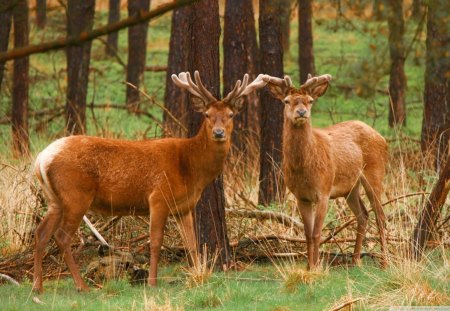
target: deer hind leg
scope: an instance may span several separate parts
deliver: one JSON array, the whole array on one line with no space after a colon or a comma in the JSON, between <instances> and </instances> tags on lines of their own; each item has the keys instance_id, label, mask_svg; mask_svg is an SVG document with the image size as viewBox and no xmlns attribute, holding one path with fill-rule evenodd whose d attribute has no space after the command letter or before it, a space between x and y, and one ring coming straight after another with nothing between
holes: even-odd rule
<instances>
[{"instance_id":1,"label":"deer hind leg","mask_svg":"<svg viewBox=\"0 0 450 311\"><path fill-rule=\"evenodd\" d=\"M360 265L361 263L361 253L363 241L366 233L368 220L368 212L363 202L360 197L359 188L359 184L355 186L346 199L349 206L353 213L355 214L357 222L357 233L354 251L352 259L353 264Z\"/></svg>"},{"instance_id":2,"label":"deer hind leg","mask_svg":"<svg viewBox=\"0 0 450 311\"><path fill-rule=\"evenodd\" d=\"M35 233L35 242L34 265L33 290L42 293L43 291L43 280L42 263L46 245L50 239L52 237L60 222L61 221L62 211L56 204L50 203L48 213L38 226Z\"/></svg>"},{"instance_id":3,"label":"deer hind leg","mask_svg":"<svg viewBox=\"0 0 450 311\"><path fill-rule=\"evenodd\" d=\"M377 176L365 173L361 180L371 205L375 213L377 227L379 232L381 253L382 253L381 264L385 268L387 264L387 248L385 230L385 215L381 205L382 183L382 178L377 178Z\"/></svg>"},{"instance_id":4,"label":"deer hind leg","mask_svg":"<svg viewBox=\"0 0 450 311\"><path fill-rule=\"evenodd\" d=\"M150 266L150 271L149 275L148 282L150 286L157 286L157 268L162 244L165 225L169 214L169 209L164 199L158 199L157 197L151 196L150 201Z\"/></svg>"},{"instance_id":5,"label":"deer hind leg","mask_svg":"<svg viewBox=\"0 0 450 311\"><path fill-rule=\"evenodd\" d=\"M88 292L89 288L83 280L80 274L79 268L74 259L71 249L71 244L73 236L79 227L82 219L92 202L92 196L80 193L72 192L73 201L70 202L77 202L65 207L60 226L58 228L55 234L55 240L67 266L72 275L76 288L80 291Z\"/></svg>"}]
</instances>

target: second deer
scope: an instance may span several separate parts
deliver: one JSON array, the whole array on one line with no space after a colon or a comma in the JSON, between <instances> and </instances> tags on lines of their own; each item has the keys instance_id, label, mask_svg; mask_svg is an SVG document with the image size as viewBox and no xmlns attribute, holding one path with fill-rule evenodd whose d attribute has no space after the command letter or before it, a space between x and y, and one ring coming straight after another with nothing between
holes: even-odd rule
<instances>
[{"instance_id":1,"label":"second deer","mask_svg":"<svg viewBox=\"0 0 450 311\"><path fill-rule=\"evenodd\" d=\"M380 201L387 157L387 144L384 138L371 127L360 121L348 121L336 124L325 129L313 128L311 122L311 109L315 100L325 94L331 79L331 75L324 75L317 77L309 76L307 81L298 89L294 87L289 76L282 79L274 77L265 77L271 94L285 104L283 135L283 171L286 184L297 200L297 204L304 223L307 246L308 264L311 269L319 264L319 246L321 242L321 233L328 207L328 200L340 197L345 197L348 204L356 217L357 223L357 236L352 260L355 264L359 264L363 240L367 229L368 213L360 196L360 184L364 188L376 216L376 221L380 237L382 257L382 264L385 265L386 240L385 235L385 217Z\"/></svg>"}]
</instances>

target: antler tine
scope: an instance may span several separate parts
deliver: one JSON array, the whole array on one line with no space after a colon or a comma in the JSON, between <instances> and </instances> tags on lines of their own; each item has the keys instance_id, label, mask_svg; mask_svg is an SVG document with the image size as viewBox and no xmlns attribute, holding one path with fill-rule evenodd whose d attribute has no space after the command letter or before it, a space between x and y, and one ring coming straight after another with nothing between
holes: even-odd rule
<instances>
[{"instance_id":1,"label":"antler tine","mask_svg":"<svg viewBox=\"0 0 450 311\"><path fill-rule=\"evenodd\" d=\"M275 85L283 88L287 88L292 87L292 81L289 76L286 75L283 79L276 77L275 77L268 75L264 75L263 78L264 81L268 83L275 84Z\"/></svg>"},{"instance_id":2,"label":"antler tine","mask_svg":"<svg viewBox=\"0 0 450 311\"><path fill-rule=\"evenodd\" d=\"M332 78L332 76L328 74L323 75L315 77L311 77L313 76L310 74L308 74L308 78L306 82L301 86L301 89L305 89L315 85L330 81Z\"/></svg>"},{"instance_id":3,"label":"antler tine","mask_svg":"<svg viewBox=\"0 0 450 311\"><path fill-rule=\"evenodd\" d=\"M207 99L207 101L208 103L217 101L217 100L206 88L203 84L201 80L199 72L196 70L194 73L194 75L195 81L199 90L202 95L203 93L203 98ZM192 80L191 81L192 83Z\"/></svg>"},{"instance_id":4,"label":"antler tine","mask_svg":"<svg viewBox=\"0 0 450 311\"><path fill-rule=\"evenodd\" d=\"M202 97L200 93L199 94L198 89L191 87L191 86L188 81L190 80L190 76L189 72L182 72L177 76L177 75L173 73L171 77L175 85L190 92L193 95L198 97Z\"/></svg>"}]
</instances>

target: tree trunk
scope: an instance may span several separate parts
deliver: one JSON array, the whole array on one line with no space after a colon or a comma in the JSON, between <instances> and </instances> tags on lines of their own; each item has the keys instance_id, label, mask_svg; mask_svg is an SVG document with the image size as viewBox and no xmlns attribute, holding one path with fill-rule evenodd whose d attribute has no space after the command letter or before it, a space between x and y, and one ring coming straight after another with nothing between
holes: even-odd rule
<instances>
[{"instance_id":1,"label":"tree trunk","mask_svg":"<svg viewBox=\"0 0 450 311\"><path fill-rule=\"evenodd\" d=\"M252 1L250 0L227 0L225 6L224 33L223 45L224 49L223 84L224 82L223 96L226 96L233 88L237 80L242 80L245 73L248 73L251 81L255 78L257 71L257 45L254 15ZM254 137L258 133L253 132L254 128L250 128L250 124L257 122L249 120L258 116L258 98L254 93L245 99L244 107L241 112L234 117L233 144L238 151L245 152L248 145L249 138Z\"/></svg>"},{"instance_id":2,"label":"tree trunk","mask_svg":"<svg viewBox=\"0 0 450 311\"><path fill-rule=\"evenodd\" d=\"M28 57L18 59L14 60L13 69L13 84L12 105L11 120L13 140L13 154L17 157L29 154L28 112L28 81L29 61ZM14 41L14 49L28 45L29 37L28 14L28 0L17 0L13 9Z\"/></svg>"},{"instance_id":3,"label":"tree trunk","mask_svg":"<svg viewBox=\"0 0 450 311\"><path fill-rule=\"evenodd\" d=\"M292 0L281 0L280 3L280 18L281 24L282 44L283 50L285 54L289 54L289 50L290 44L289 40L290 34L290 24L291 6Z\"/></svg>"},{"instance_id":4,"label":"tree trunk","mask_svg":"<svg viewBox=\"0 0 450 311\"><path fill-rule=\"evenodd\" d=\"M425 246L431 234L436 231L436 226L440 215L441 209L445 202L450 189L450 157L449 157L439 176L438 180L434 186L432 191L420 215L412 237L412 253L414 258L418 260L422 257Z\"/></svg>"},{"instance_id":5,"label":"tree trunk","mask_svg":"<svg viewBox=\"0 0 450 311\"><path fill-rule=\"evenodd\" d=\"M402 0L393 0L388 2L388 14L389 36L389 44L391 63L389 86L390 101L389 102L389 127L402 126L406 124L406 107L405 100L406 78L404 70L405 54L404 43L403 45L404 28L403 7Z\"/></svg>"},{"instance_id":6,"label":"tree trunk","mask_svg":"<svg viewBox=\"0 0 450 311\"><path fill-rule=\"evenodd\" d=\"M46 21L46 17L47 9L46 0L36 0L36 21L37 27L42 29L45 27Z\"/></svg>"},{"instance_id":7,"label":"tree trunk","mask_svg":"<svg viewBox=\"0 0 450 311\"><path fill-rule=\"evenodd\" d=\"M128 28L128 60L126 81L138 88L143 77L145 69L147 40L148 27L148 23L146 22ZM135 111L139 109L139 101L140 95L138 90L128 85L126 87L126 102L128 107L131 112ZM150 5L150 0L128 0L128 10L129 16L140 14L141 11L149 11Z\"/></svg>"},{"instance_id":8,"label":"tree trunk","mask_svg":"<svg viewBox=\"0 0 450 311\"><path fill-rule=\"evenodd\" d=\"M383 20L385 15L386 7L386 5L385 0L374 0L373 2L372 13L374 20L379 21Z\"/></svg>"},{"instance_id":9,"label":"tree trunk","mask_svg":"<svg viewBox=\"0 0 450 311\"><path fill-rule=\"evenodd\" d=\"M282 141L283 113L284 107L282 103L271 96L266 87L261 92L260 100L261 112L261 123L260 170L260 174L259 178L260 184L258 200L259 204L267 205L274 201L280 200L279 195L283 195L284 187L281 183L282 178L280 178L279 169L281 167L282 153ZM283 54L281 38L279 2L274 0L269 0L265 1L260 1L259 14L259 34L261 62L260 72L277 77L283 77Z\"/></svg>"},{"instance_id":10,"label":"tree trunk","mask_svg":"<svg viewBox=\"0 0 450 311\"><path fill-rule=\"evenodd\" d=\"M431 0L429 3L427 21L427 33L426 46L427 50L426 59L425 81L424 102L424 113L422 127L421 147L424 154L431 155L435 160L435 167L437 170L442 162L446 161L442 158L447 155L448 146L450 137L450 88L450 63L448 53L450 50L450 30L448 26L448 0Z\"/></svg>"},{"instance_id":11,"label":"tree trunk","mask_svg":"<svg viewBox=\"0 0 450 311\"><path fill-rule=\"evenodd\" d=\"M422 0L413 0L412 3L412 11L411 15L413 19L418 20L419 20L422 15L423 9L422 4Z\"/></svg>"},{"instance_id":12,"label":"tree trunk","mask_svg":"<svg viewBox=\"0 0 450 311\"><path fill-rule=\"evenodd\" d=\"M192 5L192 15L191 23L188 29L191 31L189 52L190 50L189 68L191 73L195 70L199 70L203 83L207 86L209 90L216 98L220 98L219 42L220 34L219 8L217 0L203 0ZM209 255L218 252L219 256L217 262L219 268L226 266L231 260L230 248L226 230L225 213L225 200L222 176L219 176L214 182L206 187L196 207L195 218L198 243L200 251L206 244ZM189 109L189 136L196 135L204 117L200 114L192 109L190 104Z\"/></svg>"},{"instance_id":13,"label":"tree trunk","mask_svg":"<svg viewBox=\"0 0 450 311\"><path fill-rule=\"evenodd\" d=\"M109 0L108 25L116 22L120 20L120 0ZM114 56L118 49L118 44L119 32L114 32L107 35L107 43L105 48L105 52L107 55Z\"/></svg>"},{"instance_id":14,"label":"tree trunk","mask_svg":"<svg viewBox=\"0 0 450 311\"><path fill-rule=\"evenodd\" d=\"M300 0L299 3L298 13L299 23L299 58L300 78L300 82L304 83L307 79L308 74L315 74L313 47L312 18L312 0Z\"/></svg>"},{"instance_id":15,"label":"tree trunk","mask_svg":"<svg viewBox=\"0 0 450 311\"><path fill-rule=\"evenodd\" d=\"M189 67L189 59L190 35L188 29L191 20L192 8L189 6L176 9L172 14L172 21L168 60L168 65L166 73L166 86L164 99L166 111L164 111L163 120L165 129L169 132L169 136L182 137L186 137L187 133L181 128L180 123L187 128L188 96L187 92L183 91L172 82L171 75L183 72L188 71ZM178 120L177 122L174 118Z\"/></svg>"},{"instance_id":16,"label":"tree trunk","mask_svg":"<svg viewBox=\"0 0 450 311\"><path fill-rule=\"evenodd\" d=\"M86 107L90 57L91 41L89 41L76 46L69 46L67 49L67 62L68 80L66 110L66 129L69 134L84 134L86 131ZM78 1L76 0L68 0L68 11L67 24L68 36L78 34L85 31L89 31L92 29L95 11L95 0Z\"/></svg>"},{"instance_id":17,"label":"tree trunk","mask_svg":"<svg viewBox=\"0 0 450 311\"><path fill-rule=\"evenodd\" d=\"M8 50L10 30L11 30L12 18L12 13L11 0L6 0L0 4L0 53L6 52ZM7 62L0 62L0 90L1 88L4 73L5 63Z\"/></svg>"}]
</instances>

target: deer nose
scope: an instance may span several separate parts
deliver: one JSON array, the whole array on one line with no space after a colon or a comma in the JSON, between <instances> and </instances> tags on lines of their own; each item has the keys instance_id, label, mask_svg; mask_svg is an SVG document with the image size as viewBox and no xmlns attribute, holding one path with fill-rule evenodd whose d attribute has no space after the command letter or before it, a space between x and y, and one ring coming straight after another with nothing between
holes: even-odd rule
<instances>
[{"instance_id":1,"label":"deer nose","mask_svg":"<svg viewBox=\"0 0 450 311\"><path fill-rule=\"evenodd\" d=\"M299 109L301 110L297 110L296 113L299 117L305 117L305 116L307 112L307 110L305 109Z\"/></svg>"},{"instance_id":2,"label":"deer nose","mask_svg":"<svg viewBox=\"0 0 450 311\"><path fill-rule=\"evenodd\" d=\"M214 138L218 139L223 138L225 138L225 130L222 128L214 128L213 130L213 134Z\"/></svg>"}]
</instances>

